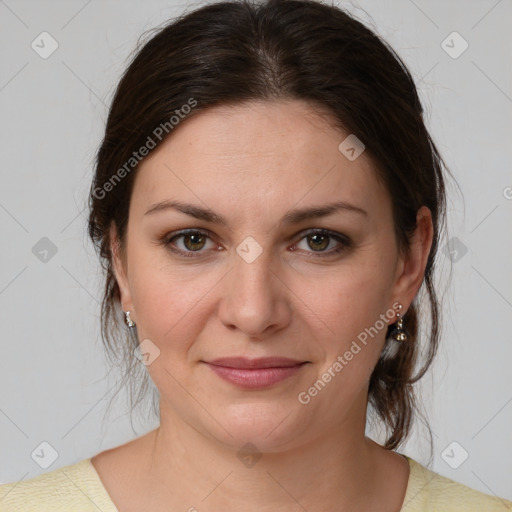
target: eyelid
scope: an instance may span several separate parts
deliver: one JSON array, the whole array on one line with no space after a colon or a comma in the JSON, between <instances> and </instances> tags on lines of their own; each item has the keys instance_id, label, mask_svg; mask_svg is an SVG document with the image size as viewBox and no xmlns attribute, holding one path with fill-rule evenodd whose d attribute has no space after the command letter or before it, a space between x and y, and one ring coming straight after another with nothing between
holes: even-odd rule
<instances>
[{"instance_id":1,"label":"eyelid","mask_svg":"<svg viewBox=\"0 0 512 512\"><path fill-rule=\"evenodd\" d=\"M342 233L337 232L324 228L305 228L287 240L296 240L293 245L297 244L309 235L316 234L324 234L337 241L342 247L329 250L330 251L305 251L311 254L315 258L326 258L337 254L351 246L352 242L350 238ZM191 255L184 257L194 258L201 257L202 253L209 252L204 250L194 251L183 251L174 247L171 249L172 241L188 234L200 234L204 235L212 241L215 241L217 235L205 228L188 228L160 237L162 243L173 252L180 255ZM198 256L193 256L196 252Z\"/></svg>"},{"instance_id":2,"label":"eyelid","mask_svg":"<svg viewBox=\"0 0 512 512\"><path fill-rule=\"evenodd\" d=\"M311 228L300 231L296 236L300 236L299 240L300 240L308 235L317 233L329 235L331 237L337 239L348 245L351 242L348 236L338 232L330 230L326 228Z\"/></svg>"},{"instance_id":3,"label":"eyelid","mask_svg":"<svg viewBox=\"0 0 512 512\"><path fill-rule=\"evenodd\" d=\"M336 247L327 251L304 251L309 255L308 257L319 259L323 258L324 259L338 255L352 246L352 241L347 235L324 228L311 228L309 229L303 230L297 234L297 240L294 245L299 243L309 235L318 234L326 235L330 238L338 242L338 247Z\"/></svg>"},{"instance_id":4,"label":"eyelid","mask_svg":"<svg viewBox=\"0 0 512 512\"><path fill-rule=\"evenodd\" d=\"M216 238L214 233L204 228L187 228L173 233L164 235L164 236L159 238L164 247L168 248L174 253L180 255L190 255L185 257L191 258L198 257L203 253L208 251L186 251L172 247L172 243L175 239L186 236L188 234L199 234L204 235L213 242ZM197 252L198 256L194 256L194 252Z\"/></svg>"}]
</instances>

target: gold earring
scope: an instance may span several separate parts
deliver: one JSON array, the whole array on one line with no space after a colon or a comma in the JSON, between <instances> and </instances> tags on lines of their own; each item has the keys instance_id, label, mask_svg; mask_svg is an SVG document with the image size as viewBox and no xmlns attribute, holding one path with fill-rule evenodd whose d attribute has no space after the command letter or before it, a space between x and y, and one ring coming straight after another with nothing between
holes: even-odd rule
<instances>
[{"instance_id":1,"label":"gold earring","mask_svg":"<svg viewBox=\"0 0 512 512\"><path fill-rule=\"evenodd\" d=\"M408 336L404 328L402 315L399 313L397 313L397 318L396 325L390 335L392 339L398 342L404 342L408 341ZM399 309L402 310L402 305L399 305Z\"/></svg>"}]
</instances>

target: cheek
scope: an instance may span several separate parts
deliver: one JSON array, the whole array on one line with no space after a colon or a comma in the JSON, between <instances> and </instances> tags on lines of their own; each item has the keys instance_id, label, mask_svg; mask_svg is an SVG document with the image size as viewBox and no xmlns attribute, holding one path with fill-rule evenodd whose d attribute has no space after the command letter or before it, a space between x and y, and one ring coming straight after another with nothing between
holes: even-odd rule
<instances>
[{"instance_id":1,"label":"cheek","mask_svg":"<svg viewBox=\"0 0 512 512\"><path fill-rule=\"evenodd\" d=\"M323 348L326 367L330 366L338 356L346 354L346 361L358 361L349 365L353 367L359 367L366 374L374 365L382 347L388 324L392 316L390 311L391 275L390 267L377 258L365 258L356 264L340 268L328 278L317 282L314 294L309 296L308 302L321 321L316 324L327 335L319 338ZM358 371L354 368L350 371Z\"/></svg>"},{"instance_id":2,"label":"cheek","mask_svg":"<svg viewBox=\"0 0 512 512\"><path fill-rule=\"evenodd\" d=\"M206 290L214 284L209 285L208 275L203 273L201 277L192 278L190 273L178 271L176 267L170 266L160 254L161 249L149 249L145 250L135 248L131 254L130 287L137 320L139 339L149 338L158 346L168 349L179 348L195 335L195 329L201 327L197 317L201 314L201 306L200 301Z\"/></svg>"},{"instance_id":3,"label":"cheek","mask_svg":"<svg viewBox=\"0 0 512 512\"><path fill-rule=\"evenodd\" d=\"M382 349L389 322L389 315L390 307L387 302L388 289L382 279L368 271L360 274L354 272L330 283L327 294L318 292L316 303L322 322L317 322L317 328L327 335L315 337L321 356L318 360L318 365L315 378L304 391L312 398L318 396L315 403L317 407L324 408L328 403L329 414L337 415L336 411L346 410L367 386ZM330 327L327 331L325 324Z\"/></svg>"},{"instance_id":4,"label":"cheek","mask_svg":"<svg viewBox=\"0 0 512 512\"><path fill-rule=\"evenodd\" d=\"M199 290L195 293L190 290L181 280L170 277L166 279L161 273L159 279L155 274L151 274L140 285L135 287L134 294L134 306L137 312L138 325L140 325L139 336L152 339L158 345L165 345L166 349L178 349L192 342L195 336L200 330L200 320L202 313Z\"/></svg>"},{"instance_id":5,"label":"cheek","mask_svg":"<svg viewBox=\"0 0 512 512\"><path fill-rule=\"evenodd\" d=\"M325 279L322 288L317 290L317 300L330 315L341 320L353 319L349 323L363 327L371 320L375 321L375 317L384 312L387 307L391 290L391 268L378 258L361 258L353 263L342 266L331 274L330 279Z\"/></svg>"}]
</instances>

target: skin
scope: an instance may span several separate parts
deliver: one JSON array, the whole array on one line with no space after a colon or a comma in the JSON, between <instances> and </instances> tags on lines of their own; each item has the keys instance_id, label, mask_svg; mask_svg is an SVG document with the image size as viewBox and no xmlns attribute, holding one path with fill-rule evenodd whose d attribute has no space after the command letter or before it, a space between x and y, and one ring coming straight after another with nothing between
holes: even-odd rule
<instances>
[{"instance_id":1,"label":"skin","mask_svg":"<svg viewBox=\"0 0 512 512\"><path fill-rule=\"evenodd\" d=\"M418 226L407 255L399 252L394 233L390 196L377 177L366 153L350 162L337 148L347 135L334 128L307 103L295 100L216 107L184 120L167 140L144 160L136 178L130 206L125 251L113 242L114 265L124 311L130 310L141 340L149 339L161 352L147 368L160 393L161 426L144 436L96 456L92 462L119 510L180 510L309 511L400 511L410 470L406 459L364 437L369 378L384 345L386 328L380 330L307 405L299 402L298 395L312 386L363 331L399 301L405 314L421 284L432 239L432 222L428 208L418 210ZM203 361L240 354L248 357L283 356L310 362L295 375L266 389L244 390L219 378ZM363 214L347 210L289 226L279 220L291 209L324 204L341 200L367 212ZM216 225L171 209L144 215L152 205L171 199L209 208L227 219L228 226ZM199 247L199 258L179 256L163 244L177 231L189 228L210 230L212 238L175 238L173 247L190 252ZM328 237L319 250L305 231L314 228L327 229L351 238L347 247ZM248 235L255 239L263 252L249 264L235 250ZM250 441L263 456L250 468L241 462L236 453ZM340 254L325 254L340 246Z\"/></svg>"}]
</instances>

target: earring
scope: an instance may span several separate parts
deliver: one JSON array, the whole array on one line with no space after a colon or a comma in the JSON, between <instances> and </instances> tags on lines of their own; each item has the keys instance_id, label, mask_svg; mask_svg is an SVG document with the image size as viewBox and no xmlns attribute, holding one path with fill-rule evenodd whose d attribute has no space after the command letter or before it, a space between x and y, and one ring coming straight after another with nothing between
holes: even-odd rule
<instances>
[{"instance_id":1,"label":"earring","mask_svg":"<svg viewBox=\"0 0 512 512\"><path fill-rule=\"evenodd\" d=\"M128 327L131 328L135 327L136 324L134 323L130 317L130 311L126 311L125 313L124 311L125 318L125 322Z\"/></svg>"},{"instance_id":2,"label":"earring","mask_svg":"<svg viewBox=\"0 0 512 512\"><path fill-rule=\"evenodd\" d=\"M403 322L403 318L401 314L396 312L397 320L395 325L388 336L380 357L381 360L390 360L394 359L397 354L403 346L403 342L408 341L408 336L404 328ZM399 304L397 309L401 310L403 305Z\"/></svg>"},{"instance_id":3,"label":"earring","mask_svg":"<svg viewBox=\"0 0 512 512\"><path fill-rule=\"evenodd\" d=\"M137 332L136 325L133 321L130 316L130 311L129 311L124 312L123 310L125 324L127 325L130 339L132 344L135 349L138 349L139 345L138 336Z\"/></svg>"},{"instance_id":4,"label":"earring","mask_svg":"<svg viewBox=\"0 0 512 512\"><path fill-rule=\"evenodd\" d=\"M390 335L392 339L398 342L404 342L408 341L408 336L404 328L403 323L403 318L401 314L397 312L397 317L396 326ZM401 303L399 306L399 310L403 309Z\"/></svg>"}]
</instances>

